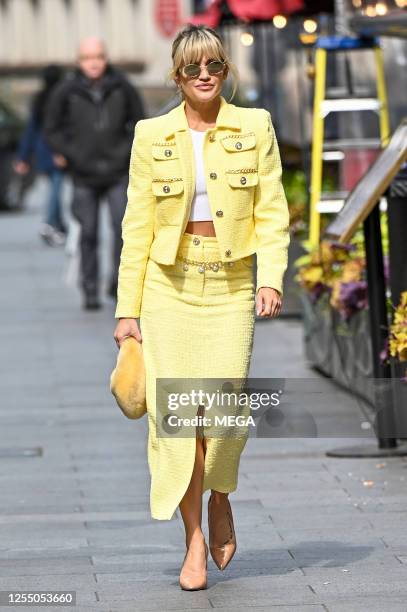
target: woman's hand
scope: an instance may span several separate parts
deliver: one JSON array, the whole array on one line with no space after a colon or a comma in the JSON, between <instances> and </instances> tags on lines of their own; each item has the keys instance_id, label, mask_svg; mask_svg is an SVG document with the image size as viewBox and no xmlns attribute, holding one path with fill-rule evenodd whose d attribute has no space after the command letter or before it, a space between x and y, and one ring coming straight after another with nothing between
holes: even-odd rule
<instances>
[{"instance_id":1,"label":"woman's hand","mask_svg":"<svg viewBox=\"0 0 407 612\"><path fill-rule=\"evenodd\" d=\"M138 342L142 343L142 337L137 322L135 318L121 318L118 323L114 332L114 338L119 349L121 344L121 343L126 337L130 336L134 336Z\"/></svg>"},{"instance_id":2,"label":"woman's hand","mask_svg":"<svg viewBox=\"0 0 407 612\"><path fill-rule=\"evenodd\" d=\"M280 314L282 306L282 301L280 292L273 288L269 287L262 287L257 291L256 302L256 314L259 316L272 318L277 316Z\"/></svg>"}]
</instances>

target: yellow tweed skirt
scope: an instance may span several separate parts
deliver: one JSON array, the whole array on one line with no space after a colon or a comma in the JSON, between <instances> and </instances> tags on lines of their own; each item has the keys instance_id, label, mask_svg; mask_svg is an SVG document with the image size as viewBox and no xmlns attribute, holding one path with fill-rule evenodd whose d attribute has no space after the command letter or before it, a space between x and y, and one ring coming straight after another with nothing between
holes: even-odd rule
<instances>
[{"instance_id":1,"label":"yellow tweed skirt","mask_svg":"<svg viewBox=\"0 0 407 612\"><path fill-rule=\"evenodd\" d=\"M184 379L193 378L206 379L227 378L245 379L248 374L252 352L255 315L255 288L253 274L254 255L250 255L218 269L207 269L199 271L198 266L179 260L178 256L197 261L215 262L221 260L217 238L183 233L175 264L167 266L148 259L144 282L140 316L140 326L146 371L146 395L148 426L148 462L151 480L150 499L151 517L160 520L171 520L189 485L195 461L196 436L162 436L157 428L158 408L157 379L165 378ZM203 478L203 492L212 489L222 492L231 492L237 489L239 461L248 436L247 431L241 437L206 437L205 464Z\"/></svg>"}]
</instances>

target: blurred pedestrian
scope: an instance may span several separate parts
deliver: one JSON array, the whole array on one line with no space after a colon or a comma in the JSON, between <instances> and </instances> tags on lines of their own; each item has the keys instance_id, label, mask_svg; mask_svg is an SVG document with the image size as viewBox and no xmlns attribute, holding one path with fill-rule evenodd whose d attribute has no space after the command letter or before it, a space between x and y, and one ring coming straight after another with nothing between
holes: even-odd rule
<instances>
[{"instance_id":1,"label":"blurred pedestrian","mask_svg":"<svg viewBox=\"0 0 407 612\"><path fill-rule=\"evenodd\" d=\"M33 163L37 172L46 176L51 184L44 217L44 222L40 230L40 236L48 245L52 246L64 244L67 230L63 219L61 201L61 189L63 178L63 171L54 161L52 152L44 138L43 129L47 102L54 87L61 79L64 73L62 67L55 64L49 64L43 70L42 75L43 85L41 89L33 98L28 122L21 137L14 166L15 171L21 175L27 174L30 170L31 163Z\"/></svg>"},{"instance_id":2,"label":"blurred pedestrian","mask_svg":"<svg viewBox=\"0 0 407 612\"><path fill-rule=\"evenodd\" d=\"M45 127L45 135L51 148L60 156L59 163L66 166L72 177L74 189L71 211L80 224L81 286L84 296L83 307L89 309L100 308L99 293L100 280L98 254L99 205L103 198L108 201L113 232L112 268L108 290L109 296L116 297L118 272L122 245L121 224L127 201L128 170L135 123L144 117L144 107L140 95L120 71L109 62L104 44L99 38L91 37L81 41L78 52L78 65L69 79L65 79L55 90L50 100Z\"/></svg>"}]
</instances>

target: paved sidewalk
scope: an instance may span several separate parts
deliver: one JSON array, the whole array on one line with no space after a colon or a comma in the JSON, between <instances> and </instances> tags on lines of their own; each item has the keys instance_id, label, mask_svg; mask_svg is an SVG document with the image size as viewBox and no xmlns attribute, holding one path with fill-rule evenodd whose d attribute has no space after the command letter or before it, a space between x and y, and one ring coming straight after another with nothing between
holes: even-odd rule
<instances>
[{"instance_id":1,"label":"paved sidewalk","mask_svg":"<svg viewBox=\"0 0 407 612\"><path fill-rule=\"evenodd\" d=\"M229 567L221 573L209 556L209 589L197 592L182 592L177 581L184 554L184 536L180 516L172 521L154 521L149 515L149 480L146 453L146 422L128 422L121 414L107 387L117 352L112 336L114 325L114 303L107 301L101 312L82 312L79 292L63 283L67 260L63 249L45 247L38 237L40 211L35 201L23 215L0 215L0 349L1 353L0 456L0 590L75 590L77 603L76 611L133 611L248 610L288 612L407 612L407 461L403 459L333 459L324 454L329 449L358 443L357 439L317 438L250 438L242 456L238 490L230 495L239 547ZM282 376L319 378L307 366L302 355L301 322L280 320L258 322L251 375L258 377ZM350 417L346 394L325 380L334 401L322 407L333 424ZM108 240L105 214L101 238ZM203 523L207 534L206 492Z\"/></svg>"}]
</instances>

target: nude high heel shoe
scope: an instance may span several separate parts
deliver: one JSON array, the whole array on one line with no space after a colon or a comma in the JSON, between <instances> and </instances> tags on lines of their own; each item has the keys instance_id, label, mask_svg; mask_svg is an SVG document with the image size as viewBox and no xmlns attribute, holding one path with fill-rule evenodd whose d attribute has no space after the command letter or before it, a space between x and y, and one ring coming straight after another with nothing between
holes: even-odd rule
<instances>
[{"instance_id":1,"label":"nude high heel shoe","mask_svg":"<svg viewBox=\"0 0 407 612\"><path fill-rule=\"evenodd\" d=\"M226 514L223 510L223 505L217 504L213 500L211 495L208 501L208 515L209 537L209 548L213 559L219 569L224 570L231 560L236 550L237 546L232 513L229 500L227 497L227 505ZM225 531L220 541L215 541L214 532L214 527L220 522L225 523Z\"/></svg>"},{"instance_id":2,"label":"nude high heel shoe","mask_svg":"<svg viewBox=\"0 0 407 612\"><path fill-rule=\"evenodd\" d=\"M183 562L183 566L179 578L179 583L182 589L191 591L194 590L207 589L207 566L208 550L208 546L205 541L205 570L202 572L198 572L193 570L189 570L184 567L184 563L189 550L186 551Z\"/></svg>"}]
</instances>

